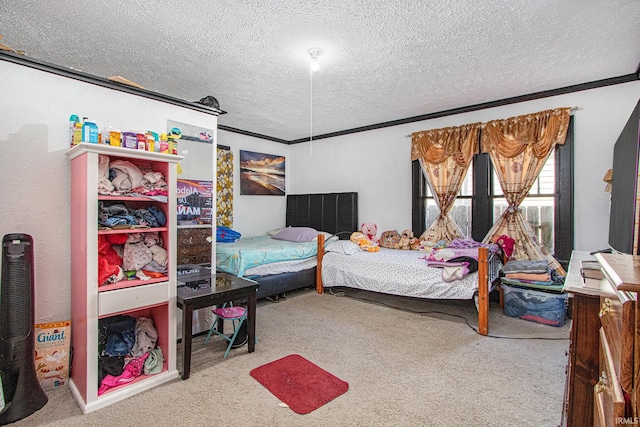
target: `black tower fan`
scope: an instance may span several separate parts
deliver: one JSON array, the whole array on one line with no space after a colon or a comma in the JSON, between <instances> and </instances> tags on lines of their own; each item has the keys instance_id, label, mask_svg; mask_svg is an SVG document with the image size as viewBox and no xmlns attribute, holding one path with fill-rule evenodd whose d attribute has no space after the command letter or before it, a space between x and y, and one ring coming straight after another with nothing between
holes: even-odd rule
<instances>
[{"instance_id":1,"label":"black tower fan","mask_svg":"<svg viewBox=\"0 0 640 427\"><path fill-rule=\"evenodd\" d=\"M36 374L34 360L34 299L33 238L25 234L8 234L3 237L2 246L2 271L0 287L0 425L14 422L30 415L44 406L49 399L39 383Z\"/></svg>"}]
</instances>

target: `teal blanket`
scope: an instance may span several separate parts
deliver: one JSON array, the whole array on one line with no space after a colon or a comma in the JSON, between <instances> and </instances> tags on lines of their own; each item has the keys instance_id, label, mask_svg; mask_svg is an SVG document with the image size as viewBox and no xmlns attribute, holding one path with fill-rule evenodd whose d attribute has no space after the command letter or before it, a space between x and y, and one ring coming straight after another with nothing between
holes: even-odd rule
<instances>
[{"instance_id":1,"label":"teal blanket","mask_svg":"<svg viewBox=\"0 0 640 427\"><path fill-rule=\"evenodd\" d=\"M269 236L255 236L253 237L243 237L236 241L227 243L217 242L216 247L216 270L226 272L235 275L239 277L243 277L247 269L260 265L277 262L308 259L317 256L317 241L305 242L292 242L273 239Z\"/></svg>"}]
</instances>

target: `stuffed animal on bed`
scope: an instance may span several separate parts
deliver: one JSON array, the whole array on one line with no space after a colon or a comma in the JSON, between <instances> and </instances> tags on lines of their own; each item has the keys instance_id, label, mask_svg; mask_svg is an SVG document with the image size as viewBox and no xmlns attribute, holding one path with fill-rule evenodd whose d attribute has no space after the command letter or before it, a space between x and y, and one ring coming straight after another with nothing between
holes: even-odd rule
<instances>
[{"instance_id":1,"label":"stuffed animal on bed","mask_svg":"<svg viewBox=\"0 0 640 427\"><path fill-rule=\"evenodd\" d=\"M505 257L508 259L510 258L512 254L514 249L515 241L514 239L506 235L500 235L495 241L502 249Z\"/></svg>"},{"instance_id":2,"label":"stuffed animal on bed","mask_svg":"<svg viewBox=\"0 0 640 427\"><path fill-rule=\"evenodd\" d=\"M418 240L419 239L414 237L410 239L410 249L413 250L420 250L420 241Z\"/></svg>"},{"instance_id":3,"label":"stuffed animal on bed","mask_svg":"<svg viewBox=\"0 0 640 427\"><path fill-rule=\"evenodd\" d=\"M378 252L380 249L377 243L375 243L369 239L366 235L361 232L353 232L350 237L350 240L355 243L363 250L369 252Z\"/></svg>"},{"instance_id":4,"label":"stuffed animal on bed","mask_svg":"<svg viewBox=\"0 0 640 427\"><path fill-rule=\"evenodd\" d=\"M411 248L410 249L411 238L414 238L414 232L408 229L406 229L402 231L400 240L398 244L398 248L404 250L410 250Z\"/></svg>"},{"instance_id":5,"label":"stuffed animal on bed","mask_svg":"<svg viewBox=\"0 0 640 427\"><path fill-rule=\"evenodd\" d=\"M420 245L419 250L426 252L431 252L437 244L437 234L435 230L426 230L419 238Z\"/></svg>"},{"instance_id":6,"label":"stuffed animal on bed","mask_svg":"<svg viewBox=\"0 0 640 427\"><path fill-rule=\"evenodd\" d=\"M379 240L379 246L390 249L398 249L398 244L400 240L400 234L395 230L387 230L382 233Z\"/></svg>"},{"instance_id":7,"label":"stuffed animal on bed","mask_svg":"<svg viewBox=\"0 0 640 427\"><path fill-rule=\"evenodd\" d=\"M377 244L379 243L379 238L376 236L377 232L377 225L373 223L371 223L365 222L367 223L363 223L360 230L368 239Z\"/></svg>"}]
</instances>

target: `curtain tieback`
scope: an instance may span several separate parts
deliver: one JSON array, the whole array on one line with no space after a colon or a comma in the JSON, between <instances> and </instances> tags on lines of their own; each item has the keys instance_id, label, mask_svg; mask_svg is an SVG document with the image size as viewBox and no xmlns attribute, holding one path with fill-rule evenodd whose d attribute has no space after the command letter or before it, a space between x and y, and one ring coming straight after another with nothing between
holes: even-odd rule
<instances>
[{"instance_id":1,"label":"curtain tieback","mask_svg":"<svg viewBox=\"0 0 640 427\"><path fill-rule=\"evenodd\" d=\"M523 210L517 206L511 205L509 205L507 209L508 212L512 214L515 213L521 212Z\"/></svg>"}]
</instances>

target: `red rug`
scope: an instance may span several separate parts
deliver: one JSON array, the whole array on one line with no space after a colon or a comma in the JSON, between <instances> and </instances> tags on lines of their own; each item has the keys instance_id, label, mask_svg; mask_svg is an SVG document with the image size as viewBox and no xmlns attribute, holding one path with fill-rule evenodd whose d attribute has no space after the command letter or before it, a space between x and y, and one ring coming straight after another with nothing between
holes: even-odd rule
<instances>
[{"instance_id":1,"label":"red rug","mask_svg":"<svg viewBox=\"0 0 640 427\"><path fill-rule=\"evenodd\" d=\"M348 383L338 378L299 355L293 354L253 369L249 374L279 399L286 404L295 412L299 414L307 414L339 396L348 390Z\"/></svg>"}]
</instances>

